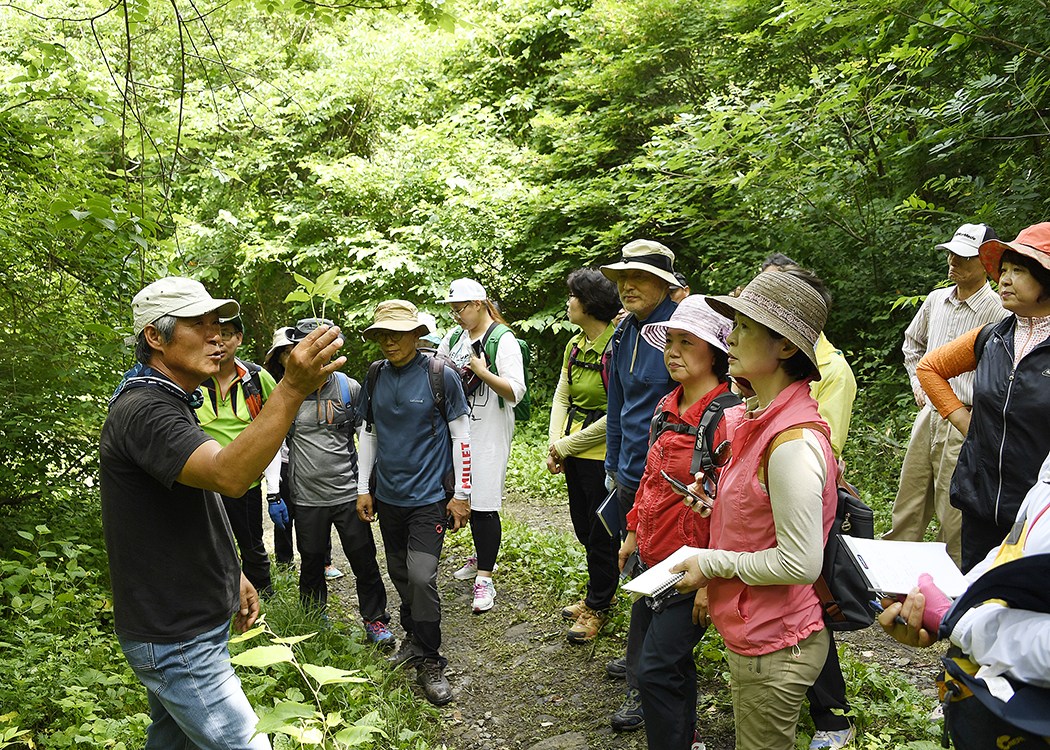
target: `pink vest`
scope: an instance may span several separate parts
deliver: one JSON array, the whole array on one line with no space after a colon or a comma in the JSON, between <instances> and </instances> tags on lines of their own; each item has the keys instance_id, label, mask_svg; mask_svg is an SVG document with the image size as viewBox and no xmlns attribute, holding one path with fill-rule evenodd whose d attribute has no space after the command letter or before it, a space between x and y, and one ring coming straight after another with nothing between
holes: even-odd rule
<instances>
[{"instance_id":1,"label":"pink vest","mask_svg":"<svg viewBox=\"0 0 1050 750\"><path fill-rule=\"evenodd\" d=\"M710 544L712 549L753 552L776 546L776 534L769 496L759 482L757 474L767 447L780 432L802 423L811 422L826 426L810 393L809 380L794 383L779 394L765 411L756 418L745 418L743 405L727 411L726 419L733 456L720 477L718 496L711 515ZM709 584L709 603L712 620L727 644L734 652L745 655L761 655L792 646L824 627L821 604L812 585L781 585L749 586L738 578L716 579ZM834 519L837 497L836 481L837 467L829 441L823 433L818 433L828 471L823 493L823 533L819 543L822 549Z\"/></svg>"}]
</instances>

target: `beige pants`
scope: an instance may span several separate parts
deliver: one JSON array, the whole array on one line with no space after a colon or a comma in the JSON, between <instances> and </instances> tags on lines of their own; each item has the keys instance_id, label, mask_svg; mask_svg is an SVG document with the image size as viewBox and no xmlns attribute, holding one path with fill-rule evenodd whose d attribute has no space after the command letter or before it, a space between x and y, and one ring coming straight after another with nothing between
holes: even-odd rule
<instances>
[{"instance_id":1,"label":"beige pants","mask_svg":"<svg viewBox=\"0 0 1050 750\"><path fill-rule=\"evenodd\" d=\"M892 529L882 537L887 540L910 541L922 541L927 527L935 513L940 526L936 540L946 543L948 553L959 566L961 559L961 512L949 504L950 484L964 436L928 404L920 412L914 423L907 451L902 465L899 489L892 509Z\"/></svg>"},{"instance_id":2,"label":"beige pants","mask_svg":"<svg viewBox=\"0 0 1050 750\"><path fill-rule=\"evenodd\" d=\"M727 649L727 659L730 670L737 750L792 750L796 747L795 734L803 699L823 668L828 653L830 636L826 629L821 629L795 646L759 656L744 656Z\"/></svg>"}]
</instances>

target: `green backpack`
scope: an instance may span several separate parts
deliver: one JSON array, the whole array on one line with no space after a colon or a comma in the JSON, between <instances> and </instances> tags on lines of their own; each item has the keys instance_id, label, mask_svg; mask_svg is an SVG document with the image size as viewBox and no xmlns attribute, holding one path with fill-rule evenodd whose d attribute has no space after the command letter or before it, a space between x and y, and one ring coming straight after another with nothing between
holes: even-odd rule
<instances>
[{"instance_id":1,"label":"green backpack","mask_svg":"<svg viewBox=\"0 0 1050 750\"><path fill-rule=\"evenodd\" d=\"M522 399L514 406L515 422L520 423L527 422L531 417L531 391L530 387L531 379L530 372L531 354L527 344L524 340L515 338L522 352L523 367L526 389ZM481 339L482 347L491 371L497 375L495 359L499 341L505 333L513 333L509 327L502 323L494 322L489 327ZM464 332L461 327L451 335L449 341L449 348L454 347ZM503 397L498 397L500 409L505 405Z\"/></svg>"}]
</instances>

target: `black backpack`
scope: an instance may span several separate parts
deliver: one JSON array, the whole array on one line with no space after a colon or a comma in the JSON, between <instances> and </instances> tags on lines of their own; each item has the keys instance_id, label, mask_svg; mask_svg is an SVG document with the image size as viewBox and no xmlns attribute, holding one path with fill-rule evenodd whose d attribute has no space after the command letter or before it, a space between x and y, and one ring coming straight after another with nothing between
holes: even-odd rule
<instances>
[{"instance_id":1,"label":"black backpack","mask_svg":"<svg viewBox=\"0 0 1050 750\"><path fill-rule=\"evenodd\" d=\"M435 415L439 415L447 424L447 406L444 376L444 368L449 365L454 371L458 370L450 358L439 354L422 352L434 403L430 416L432 436L437 434L437 424ZM386 358L371 363L368 369L365 382L365 387L368 397L368 405L365 420L368 424L374 424L374 417L372 396L379 373L388 362ZM452 499L455 486L455 475L454 470L447 473L441 480L446 493L446 499ZM376 484L376 474L374 470L370 476L368 491L374 496ZM448 445L451 453L451 434L449 433Z\"/></svg>"},{"instance_id":2,"label":"black backpack","mask_svg":"<svg viewBox=\"0 0 1050 750\"><path fill-rule=\"evenodd\" d=\"M715 467L712 457L714 434L718 425L722 418L725 409L743 403L740 397L730 391L715 397L704 410L697 427L683 423L668 423L667 414L663 408L666 400L671 394L664 396L660 402L650 424L649 448L651 448L662 433L668 431L696 436L690 470L690 475L694 475L702 469L708 471Z\"/></svg>"},{"instance_id":3,"label":"black backpack","mask_svg":"<svg viewBox=\"0 0 1050 750\"><path fill-rule=\"evenodd\" d=\"M825 626L834 631L848 631L866 628L874 622L875 614L869 603L873 597L866 580L852 560L850 551L839 538L844 535L870 539L874 539L874 513L860 498L857 489L842 478L838 465L828 468L837 472L837 502L835 518L824 547L821 575L813 585L822 604ZM792 428L813 428L827 435L816 423L803 423ZM768 459L770 451L768 447L763 460L763 470L768 481Z\"/></svg>"},{"instance_id":4,"label":"black backpack","mask_svg":"<svg viewBox=\"0 0 1050 750\"><path fill-rule=\"evenodd\" d=\"M572 384L572 370L574 366L599 372L604 389L608 393L610 371L609 366L613 345L619 340L614 334L609 339L602 353L597 362L587 362L576 358L580 350L578 344L574 344L569 355L567 370L567 377L570 388ZM569 435L577 413L583 415L584 419L580 429L585 429L607 413L602 409L585 409L574 404L570 394L568 416L564 434Z\"/></svg>"}]
</instances>

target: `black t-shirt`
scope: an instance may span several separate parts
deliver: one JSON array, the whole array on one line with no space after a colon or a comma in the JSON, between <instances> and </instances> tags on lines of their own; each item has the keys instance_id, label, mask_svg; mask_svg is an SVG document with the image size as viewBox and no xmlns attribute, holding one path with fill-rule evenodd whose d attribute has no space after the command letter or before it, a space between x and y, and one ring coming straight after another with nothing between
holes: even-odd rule
<instances>
[{"instance_id":1,"label":"black t-shirt","mask_svg":"<svg viewBox=\"0 0 1050 750\"><path fill-rule=\"evenodd\" d=\"M157 388L143 387L125 392L112 406L102 430L100 444L100 481L102 516L113 590L116 634L133 640L164 643L185 641L219 626L239 609L240 568L232 532L218 494L175 482L192 452L211 438L197 424L190 407L176 396Z\"/></svg>"}]
</instances>

